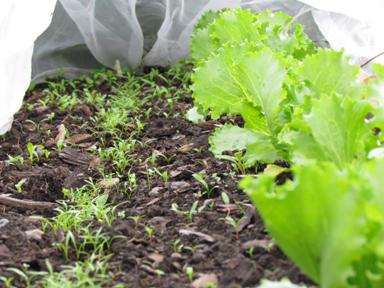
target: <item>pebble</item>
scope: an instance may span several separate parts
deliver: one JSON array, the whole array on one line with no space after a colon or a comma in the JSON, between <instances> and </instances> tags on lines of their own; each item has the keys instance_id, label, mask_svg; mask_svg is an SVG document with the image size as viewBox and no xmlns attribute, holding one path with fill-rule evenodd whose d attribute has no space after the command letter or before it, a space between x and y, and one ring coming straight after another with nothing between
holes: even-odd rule
<instances>
[{"instance_id":1,"label":"pebble","mask_svg":"<svg viewBox=\"0 0 384 288\"><path fill-rule=\"evenodd\" d=\"M1 244L0 247L0 259L10 259L12 255L11 256L11 252L7 246L3 244Z\"/></svg>"},{"instance_id":2,"label":"pebble","mask_svg":"<svg viewBox=\"0 0 384 288\"><path fill-rule=\"evenodd\" d=\"M195 280L191 283L191 287L194 288L204 288L213 287L217 287L218 283L218 279L216 275L212 273L213 274L201 274L199 278Z\"/></svg>"},{"instance_id":3,"label":"pebble","mask_svg":"<svg viewBox=\"0 0 384 288\"><path fill-rule=\"evenodd\" d=\"M29 230L25 232L27 239L31 240L40 241L42 240L42 236L44 235L44 232L39 229L32 229L34 230Z\"/></svg>"},{"instance_id":4,"label":"pebble","mask_svg":"<svg viewBox=\"0 0 384 288\"><path fill-rule=\"evenodd\" d=\"M6 226L9 222L9 220L4 218L1 218L0 221L0 228L2 228Z\"/></svg>"},{"instance_id":5,"label":"pebble","mask_svg":"<svg viewBox=\"0 0 384 288\"><path fill-rule=\"evenodd\" d=\"M154 188L149 192L149 196L154 197L156 197L160 195L160 193L163 189L163 187L156 187Z\"/></svg>"}]
</instances>

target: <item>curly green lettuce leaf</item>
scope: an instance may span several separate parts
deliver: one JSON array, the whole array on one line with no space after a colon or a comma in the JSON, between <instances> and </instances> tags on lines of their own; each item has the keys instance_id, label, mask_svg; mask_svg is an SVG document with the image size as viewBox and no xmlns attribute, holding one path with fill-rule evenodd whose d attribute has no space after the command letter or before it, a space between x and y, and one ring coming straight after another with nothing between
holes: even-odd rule
<instances>
[{"instance_id":1,"label":"curly green lettuce leaf","mask_svg":"<svg viewBox=\"0 0 384 288\"><path fill-rule=\"evenodd\" d=\"M228 9L224 9L222 10L216 11L210 10L204 13L200 18L198 22L195 27L195 29L204 29L206 28L216 20L221 14L222 13Z\"/></svg>"},{"instance_id":2,"label":"curly green lettuce leaf","mask_svg":"<svg viewBox=\"0 0 384 288\"><path fill-rule=\"evenodd\" d=\"M343 51L336 51L325 49L320 49L317 53L306 57L303 62L299 73L304 80L308 82L311 94L310 96L318 97L323 93L327 94L336 93L350 97L360 95L357 79L360 70L359 67L350 64L349 58L345 55Z\"/></svg>"},{"instance_id":3,"label":"curly green lettuce leaf","mask_svg":"<svg viewBox=\"0 0 384 288\"><path fill-rule=\"evenodd\" d=\"M366 118L369 113L373 111L372 107L368 101L349 98L334 94L330 96L324 94L318 99L313 99L311 112L302 116L303 118L291 125L296 125L297 130L291 134L291 139L293 155L293 161L297 163L310 159L334 162L337 166L341 168L355 162L363 161L367 158L368 152L372 147L377 139L372 130L372 125Z\"/></svg>"},{"instance_id":4,"label":"curly green lettuce leaf","mask_svg":"<svg viewBox=\"0 0 384 288\"><path fill-rule=\"evenodd\" d=\"M206 27L196 29L192 35L191 55L192 59L196 61L209 59L208 58L211 54L215 52L221 47L227 43L241 43L249 39L257 40L255 36L249 36L254 33L257 34L257 29L252 29L254 25L253 24L256 16L248 10L232 9L234 10L227 10L221 13L219 17L216 17L212 23Z\"/></svg>"},{"instance_id":5,"label":"curly green lettuce leaf","mask_svg":"<svg viewBox=\"0 0 384 288\"><path fill-rule=\"evenodd\" d=\"M265 118L269 130L274 133L276 124L276 117L280 109L280 103L284 100L286 96L285 92L282 88L287 72L279 60L271 50L263 50L259 52L247 54L245 58L236 66L236 79L244 94L244 97L256 107L259 107Z\"/></svg>"},{"instance_id":6,"label":"curly green lettuce leaf","mask_svg":"<svg viewBox=\"0 0 384 288\"><path fill-rule=\"evenodd\" d=\"M384 182L384 161L376 160L354 169L341 170L335 165L331 163L314 163L303 166L294 166L294 180L286 182L283 186L276 186L274 176L262 175L257 179L249 177L242 181L241 186L247 193L260 212L268 230L281 248L301 269L323 288L348 288L357 287L373 288L384 287L384 245L381 240L384 235L384 194L382 190Z\"/></svg>"},{"instance_id":7,"label":"curly green lettuce leaf","mask_svg":"<svg viewBox=\"0 0 384 288\"><path fill-rule=\"evenodd\" d=\"M240 151L245 150L247 146L251 143L257 142L259 139L259 135L250 130L233 125L228 124L216 129L214 133L209 137L210 150L214 155L215 157L220 158L223 156L224 152L233 151Z\"/></svg>"},{"instance_id":8,"label":"curly green lettuce leaf","mask_svg":"<svg viewBox=\"0 0 384 288\"><path fill-rule=\"evenodd\" d=\"M266 49L253 52L250 45L242 45L240 46L227 46L195 70L192 79L194 84L192 85L194 100L205 109L210 111L213 118L217 118L225 113L236 114L244 114L245 117L249 116L249 111L242 112L250 105L260 110L270 132L274 130L274 121L279 108L280 103L284 100L285 94L282 88L286 73L285 69L279 60L272 51ZM258 129L256 123L253 123L254 129ZM265 122L260 124L265 125Z\"/></svg>"},{"instance_id":9,"label":"curly green lettuce leaf","mask_svg":"<svg viewBox=\"0 0 384 288\"><path fill-rule=\"evenodd\" d=\"M196 104L200 105L204 110L210 110L211 115L215 120L225 113L236 114L240 114L245 99L241 88L236 78L236 64L241 61L249 47L244 45L243 45L238 47L231 47L229 46L222 48L220 52L209 59L200 66L196 68L192 76L193 86L192 84L193 95Z\"/></svg>"},{"instance_id":10,"label":"curly green lettuce leaf","mask_svg":"<svg viewBox=\"0 0 384 288\"><path fill-rule=\"evenodd\" d=\"M259 48L268 47L274 51L286 56L293 57L300 59L304 58L306 55L311 54L316 50L314 44L306 35L302 26L291 24L292 18L288 15L282 12L276 12L267 11L256 15L249 10L234 9L225 11L220 13L219 17L215 17L215 21L203 28L196 28L192 36L191 57L195 62L206 60L220 48L227 43L232 44L240 44L244 42L251 42Z\"/></svg>"},{"instance_id":11,"label":"curly green lettuce leaf","mask_svg":"<svg viewBox=\"0 0 384 288\"><path fill-rule=\"evenodd\" d=\"M216 158L223 159L228 159L224 152L230 152L247 150L247 151L244 157L247 168L259 162L272 163L277 160L284 158L283 154L275 148L270 137L253 131L249 129L227 124L215 130L215 132L209 137L210 149Z\"/></svg>"}]
</instances>

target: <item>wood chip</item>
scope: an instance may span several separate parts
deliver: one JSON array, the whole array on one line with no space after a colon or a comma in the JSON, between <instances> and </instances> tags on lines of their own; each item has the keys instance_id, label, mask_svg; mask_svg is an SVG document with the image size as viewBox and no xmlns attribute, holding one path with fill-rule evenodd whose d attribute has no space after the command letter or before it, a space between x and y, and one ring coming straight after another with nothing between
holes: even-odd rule
<instances>
[{"instance_id":1,"label":"wood chip","mask_svg":"<svg viewBox=\"0 0 384 288\"><path fill-rule=\"evenodd\" d=\"M185 145L184 145L179 148L178 151L179 152L183 153L187 153L191 151L193 149L194 145L194 143L190 143Z\"/></svg>"},{"instance_id":2,"label":"wood chip","mask_svg":"<svg viewBox=\"0 0 384 288\"><path fill-rule=\"evenodd\" d=\"M9 195L0 195L0 204L12 207L21 208L32 210L55 209L54 208L58 207L58 204L49 202L42 202L38 201L26 200L17 199L9 197Z\"/></svg>"},{"instance_id":3,"label":"wood chip","mask_svg":"<svg viewBox=\"0 0 384 288\"><path fill-rule=\"evenodd\" d=\"M256 239L254 240L248 241L242 244L241 247L242 249L247 250L253 248L261 248L265 250L270 250L274 245L275 247L275 242L272 240L260 239L262 240Z\"/></svg>"},{"instance_id":4,"label":"wood chip","mask_svg":"<svg viewBox=\"0 0 384 288\"><path fill-rule=\"evenodd\" d=\"M252 218L256 216L256 210L254 206L252 205L247 205L246 203L247 210L246 208L245 214L240 220L237 228L237 232L240 232L251 223Z\"/></svg>"},{"instance_id":5,"label":"wood chip","mask_svg":"<svg viewBox=\"0 0 384 288\"><path fill-rule=\"evenodd\" d=\"M74 145L82 143L88 142L92 139L92 135L88 134L76 134L66 139L66 141L65 141L67 144Z\"/></svg>"},{"instance_id":6,"label":"wood chip","mask_svg":"<svg viewBox=\"0 0 384 288\"><path fill-rule=\"evenodd\" d=\"M148 258L153 261L152 267L153 266L154 268L158 268L161 262L163 262L164 258L164 256L160 254L156 253L151 253L153 254L148 255Z\"/></svg>"},{"instance_id":7,"label":"wood chip","mask_svg":"<svg viewBox=\"0 0 384 288\"><path fill-rule=\"evenodd\" d=\"M169 182L168 185L167 184L169 190L176 193L180 193L185 192L191 189L191 187L190 183L183 181L175 181L173 182Z\"/></svg>"},{"instance_id":8,"label":"wood chip","mask_svg":"<svg viewBox=\"0 0 384 288\"><path fill-rule=\"evenodd\" d=\"M197 231L195 231L191 229L181 229L180 231L179 229L179 234L187 236L196 236L207 242L211 243L215 242L215 239L211 236L207 234L202 233Z\"/></svg>"},{"instance_id":9,"label":"wood chip","mask_svg":"<svg viewBox=\"0 0 384 288\"><path fill-rule=\"evenodd\" d=\"M65 139L66 129L64 125L65 124L61 124L56 128L58 129L58 133L56 137L55 136L55 141L56 145L58 143L63 143Z\"/></svg>"},{"instance_id":10,"label":"wood chip","mask_svg":"<svg viewBox=\"0 0 384 288\"><path fill-rule=\"evenodd\" d=\"M59 154L59 159L65 163L68 164L76 166L80 166L85 168L89 168L93 169L97 167L101 163L100 159L96 157L86 153L67 147L66 146Z\"/></svg>"},{"instance_id":11,"label":"wood chip","mask_svg":"<svg viewBox=\"0 0 384 288\"><path fill-rule=\"evenodd\" d=\"M156 197L158 198L155 198L149 202L144 205L144 207L140 207L137 209L144 209L142 208L151 206L161 200L161 197Z\"/></svg>"},{"instance_id":12,"label":"wood chip","mask_svg":"<svg viewBox=\"0 0 384 288\"><path fill-rule=\"evenodd\" d=\"M240 211L240 207L239 209L238 205L234 204L219 204L215 207L217 207L219 212L225 212L230 214L236 212Z\"/></svg>"}]
</instances>

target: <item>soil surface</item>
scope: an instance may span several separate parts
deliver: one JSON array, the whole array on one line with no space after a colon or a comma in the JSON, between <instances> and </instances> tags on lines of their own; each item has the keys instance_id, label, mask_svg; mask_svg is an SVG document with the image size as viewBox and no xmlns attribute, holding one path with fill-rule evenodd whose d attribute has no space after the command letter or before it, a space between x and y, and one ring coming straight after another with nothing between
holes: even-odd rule
<instances>
[{"instance_id":1,"label":"soil surface","mask_svg":"<svg viewBox=\"0 0 384 288\"><path fill-rule=\"evenodd\" d=\"M191 94L177 95L171 105L167 97L153 99L142 108L151 112L144 117L135 112L146 126L138 138L140 143L130 157L134 159L129 169L136 175L138 186L130 193L120 193L128 179L125 174L118 178L113 186L104 188L112 205L120 204L117 209L118 216L111 226L93 223L93 229L102 228L104 232L113 237L117 236L110 247L109 269L110 287L118 283L124 283L128 287L190 287L192 280L195 288L208 277L213 282L218 281L218 287L254 287L264 278L276 280L286 277L295 283L310 283L306 277L288 260L269 237L257 212L246 196L236 185L242 176L236 173L230 162L217 160L209 151L208 137L219 123L238 120L226 118L194 124L185 119L185 114L192 105ZM91 176L95 184L101 180L100 168L108 172L114 171L112 163L99 159L96 152L103 137L106 147L112 144L107 131L102 131L91 121L98 109L83 103L65 111L49 103L45 106L38 104L47 97L44 91L48 86L40 85L27 95L23 107L15 117L12 130L0 139L0 193L22 201L18 207L0 201L0 276L10 276L9 267L39 271L47 270L46 262L47 258L55 270L60 270L61 265L73 264L74 256L67 260L54 244L61 241L62 233L47 229L42 233L42 217L53 217L56 212L52 207L29 207L26 200L41 201L47 204L63 199L63 188L80 188ZM40 160L30 164L26 147L29 142L44 146L50 153L48 158L44 157L44 150L36 152L41 154ZM212 189L211 195L205 195L203 186L193 177L193 173L204 173L208 184ZM63 124L70 137L65 140L66 146L59 152L55 142L59 136ZM104 82L96 83L94 89L113 98L113 88ZM7 163L8 155L21 155L25 160L23 164L11 165ZM158 86L173 85L177 88L180 82L174 81L165 85L159 78ZM152 172L156 169L167 174L166 180L158 173ZM228 216L237 222L237 227L231 226ZM228 194L229 202L223 201L222 192ZM17 191L17 184L23 180L22 191ZM129 128L121 137L128 138L131 132ZM187 267L193 267L193 275L188 276ZM189 213L195 202L196 213ZM153 230L152 234L148 232L148 226ZM143 86L142 96L147 93ZM82 89L80 80L77 85Z\"/></svg>"}]
</instances>

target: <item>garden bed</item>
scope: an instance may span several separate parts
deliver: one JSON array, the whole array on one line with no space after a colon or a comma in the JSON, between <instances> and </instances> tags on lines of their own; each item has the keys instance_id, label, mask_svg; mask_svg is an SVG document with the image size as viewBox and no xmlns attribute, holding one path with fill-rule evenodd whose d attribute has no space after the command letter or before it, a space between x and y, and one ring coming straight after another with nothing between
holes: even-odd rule
<instances>
[{"instance_id":1,"label":"garden bed","mask_svg":"<svg viewBox=\"0 0 384 288\"><path fill-rule=\"evenodd\" d=\"M80 277L74 271L77 266L96 285L109 288L122 282L122 287L187 287L192 282L195 287L214 287L217 281L219 287L249 287L257 285L264 278L275 280L287 277L295 283L311 283L281 252L267 234L257 211L237 185L242 173L229 162L215 159L209 151L208 137L220 123L240 122L236 117L194 124L187 120L185 115L192 106L188 66L178 66L167 71L153 69L134 75L126 73L118 75L110 71L95 72L91 77L71 81L56 79L28 91L23 107L15 117L12 130L0 139L0 185L2 198L0 205L0 275L16 287L24 287L26 280L44 287L49 279L78 283ZM100 264L103 268L87 267L84 263ZM247 170L248 174L255 174L256 170ZM93 243L86 236L97 240Z\"/></svg>"}]
</instances>

